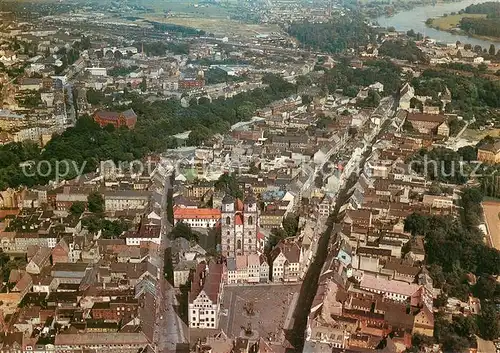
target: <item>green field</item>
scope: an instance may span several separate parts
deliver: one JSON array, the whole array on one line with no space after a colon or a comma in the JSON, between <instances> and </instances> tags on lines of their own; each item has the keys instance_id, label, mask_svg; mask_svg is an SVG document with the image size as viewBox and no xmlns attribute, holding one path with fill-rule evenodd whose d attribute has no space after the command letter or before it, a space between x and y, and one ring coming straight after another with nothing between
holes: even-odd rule
<instances>
[{"instance_id":1,"label":"green field","mask_svg":"<svg viewBox=\"0 0 500 353\"><path fill-rule=\"evenodd\" d=\"M156 22L174 24L202 30L218 35L246 38L251 38L258 34L264 34L274 32L281 32L280 28L276 25L262 25L242 23L242 22L226 18L204 17L199 17L194 14L185 14L179 15L175 14L172 16L165 17L164 15L156 14L150 14L146 15L139 15L144 19Z\"/></svg>"},{"instance_id":2,"label":"green field","mask_svg":"<svg viewBox=\"0 0 500 353\"><path fill-rule=\"evenodd\" d=\"M449 15L431 19L432 21L431 26L434 28L445 31L450 31L458 26L462 18L468 17L469 18L483 18L487 16L483 14L457 14L455 15Z\"/></svg>"},{"instance_id":3,"label":"green field","mask_svg":"<svg viewBox=\"0 0 500 353\"><path fill-rule=\"evenodd\" d=\"M169 11L176 14L188 14L194 17L216 17L223 18L229 16L231 13L231 8L227 6L216 5L212 4L201 4L196 1L192 1L154 0L150 0L150 1L139 3L156 11L162 13L165 11Z\"/></svg>"}]
</instances>

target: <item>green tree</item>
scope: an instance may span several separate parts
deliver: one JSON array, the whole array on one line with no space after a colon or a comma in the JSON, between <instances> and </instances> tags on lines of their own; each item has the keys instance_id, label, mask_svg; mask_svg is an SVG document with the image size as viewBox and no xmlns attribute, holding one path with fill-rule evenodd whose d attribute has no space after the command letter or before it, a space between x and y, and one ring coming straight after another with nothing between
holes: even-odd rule
<instances>
[{"instance_id":1,"label":"green tree","mask_svg":"<svg viewBox=\"0 0 500 353\"><path fill-rule=\"evenodd\" d=\"M72 215L79 216L84 212L86 208L86 204L84 202L80 201L76 201L71 205L70 210L69 210Z\"/></svg>"},{"instance_id":2,"label":"green tree","mask_svg":"<svg viewBox=\"0 0 500 353\"><path fill-rule=\"evenodd\" d=\"M304 105L308 105L313 101L313 97L312 97L309 95L308 95L305 94L301 96L302 100L302 104Z\"/></svg>"},{"instance_id":3,"label":"green tree","mask_svg":"<svg viewBox=\"0 0 500 353\"><path fill-rule=\"evenodd\" d=\"M442 191L440 183L435 181L433 182L432 182L430 187L429 188L429 194L434 195L441 195L442 193Z\"/></svg>"},{"instance_id":4,"label":"green tree","mask_svg":"<svg viewBox=\"0 0 500 353\"><path fill-rule=\"evenodd\" d=\"M489 340L494 340L500 337L500 317L493 303L482 302L480 315L477 317L477 321L479 332L479 336L484 339Z\"/></svg>"},{"instance_id":5,"label":"green tree","mask_svg":"<svg viewBox=\"0 0 500 353\"><path fill-rule=\"evenodd\" d=\"M142 92L146 92L147 90L147 82L145 77L144 76L141 82L139 87Z\"/></svg>"},{"instance_id":6,"label":"green tree","mask_svg":"<svg viewBox=\"0 0 500 353\"><path fill-rule=\"evenodd\" d=\"M496 53L496 49L494 44L491 44L489 50L489 55L494 56Z\"/></svg>"},{"instance_id":7,"label":"green tree","mask_svg":"<svg viewBox=\"0 0 500 353\"><path fill-rule=\"evenodd\" d=\"M255 162L251 162L253 163L250 163L249 172L251 174L259 174L260 170L257 166Z\"/></svg>"},{"instance_id":8,"label":"green tree","mask_svg":"<svg viewBox=\"0 0 500 353\"><path fill-rule=\"evenodd\" d=\"M283 228L288 236L291 237L295 236L298 230L299 218L297 215L293 214L288 214L283 220L282 224Z\"/></svg>"},{"instance_id":9,"label":"green tree","mask_svg":"<svg viewBox=\"0 0 500 353\"><path fill-rule=\"evenodd\" d=\"M270 258L270 253L280 241L288 237L288 234L285 230L277 228L273 228L270 233L267 244L266 243L265 250L266 255L268 258L268 260L272 262Z\"/></svg>"},{"instance_id":10,"label":"green tree","mask_svg":"<svg viewBox=\"0 0 500 353\"><path fill-rule=\"evenodd\" d=\"M96 213L100 213L104 212L104 199L103 197L100 193L94 192L88 196L88 210L91 212Z\"/></svg>"},{"instance_id":11,"label":"green tree","mask_svg":"<svg viewBox=\"0 0 500 353\"><path fill-rule=\"evenodd\" d=\"M475 147L471 146L463 146L465 147L460 147L457 152L462 157L464 161L473 161L477 160L477 150Z\"/></svg>"},{"instance_id":12,"label":"green tree","mask_svg":"<svg viewBox=\"0 0 500 353\"><path fill-rule=\"evenodd\" d=\"M93 105L98 105L102 104L106 102L106 98L103 92L92 89L88 89L86 93L87 102Z\"/></svg>"},{"instance_id":13,"label":"green tree","mask_svg":"<svg viewBox=\"0 0 500 353\"><path fill-rule=\"evenodd\" d=\"M214 185L215 189L219 191L223 191L228 193L232 196L236 198L243 199L243 193L238 183L236 173L223 173L219 178Z\"/></svg>"},{"instance_id":14,"label":"green tree","mask_svg":"<svg viewBox=\"0 0 500 353\"><path fill-rule=\"evenodd\" d=\"M478 71L481 72L486 72L488 68L488 65L484 63L480 63L478 66Z\"/></svg>"},{"instance_id":15,"label":"green tree","mask_svg":"<svg viewBox=\"0 0 500 353\"><path fill-rule=\"evenodd\" d=\"M500 285L496 283L495 279L488 276L480 276L477 281L473 288L474 295L482 300L490 300L495 298L495 296L500 296Z\"/></svg>"},{"instance_id":16,"label":"green tree","mask_svg":"<svg viewBox=\"0 0 500 353\"><path fill-rule=\"evenodd\" d=\"M429 336L416 333L416 334L412 335L412 350L416 352L420 352L424 350L424 348L430 347L434 344L434 340L433 337L429 337Z\"/></svg>"},{"instance_id":17,"label":"green tree","mask_svg":"<svg viewBox=\"0 0 500 353\"><path fill-rule=\"evenodd\" d=\"M199 238L197 234L196 233L192 231L191 227L187 224L183 222L178 222L174 227L171 232L169 236L172 239L180 238L184 238L190 241L193 241L198 242Z\"/></svg>"},{"instance_id":18,"label":"green tree","mask_svg":"<svg viewBox=\"0 0 500 353\"><path fill-rule=\"evenodd\" d=\"M446 306L448 301L448 296L444 293L442 293L438 295L438 296L434 301L434 306L438 308L442 308Z\"/></svg>"}]
</instances>

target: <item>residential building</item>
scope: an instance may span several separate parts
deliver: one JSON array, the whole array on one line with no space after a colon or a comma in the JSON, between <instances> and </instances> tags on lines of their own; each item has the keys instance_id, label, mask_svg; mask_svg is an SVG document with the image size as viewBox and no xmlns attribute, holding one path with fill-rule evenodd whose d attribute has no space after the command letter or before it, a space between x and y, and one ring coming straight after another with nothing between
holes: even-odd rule
<instances>
[{"instance_id":1,"label":"residential building","mask_svg":"<svg viewBox=\"0 0 500 353\"><path fill-rule=\"evenodd\" d=\"M8 110L0 110L0 129L4 131L9 131L14 129L18 129L25 126L28 122L25 115L17 114L12 112Z\"/></svg>"},{"instance_id":2,"label":"residential building","mask_svg":"<svg viewBox=\"0 0 500 353\"><path fill-rule=\"evenodd\" d=\"M400 97L399 106L401 109L406 110L410 109L410 104L411 100L415 95L415 91L413 87L408 83L405 83L403 87L401 88L400 93Z\"/></svg>"},{"instance_id":3,"label":"residential building","mask_svg":"<svg viewBox=\"0 0 500 353\"><path fill-rule=\"evenodd\" d=\"M286 212L287 211L279 209L276 209L272 210L266 210L260 213L259 223L260 227L268 229L276 228L280 228L282 227L282 223L285 216Z\"/></svg>"},{"instance_id":4,"label":"residential building","mask_svg":"<svg viewBox=\"0 0 500 353\"><path fill-rule=\"evenodd\" d=\"M86 272L90 269L90 265L86 263L57 263L52 267L51 272L51 276L56 279L57 279L59 283L79 284L85 276Z\"/></svg>"},{"instance_id":5,"label":"residential building","mask_svg":"<svg viewBox=\"0 0 500 353\"><path fill-rule=\"evenodd\" d=\"M26 271L31 274L40 274L43 268L49 266L50 264L51 249L47 247L40 247L33 257L29 262L26 267Z\"/></svg>"},{"instance_id":6,"label":"residential building","mask_svg":"<svg viewBox=\"0 0 500 353\"><path fill-rule=\"evenodd\" d=\"M150 224L147 220L143 220L138 230L126 232L125 235L126 245L130 246L131 245L139 245L146 242L151 242L159 245L161 241L161 225L157 224Z\"/></svg>"},{"instance_id":7,"label":"residential building","mask_svg":"<svg viewBox=\"0 0 500 353\"><path fill-rule=\"evenodd\" d=\"M135 190L110 190L103 193L104 202L106 211L120 211L134 209L141 209L146 207L150 198L151 194L149 191Z\"/></svg>"},{"instance_id":8,"label":"residential building","mask_svg":"<svg viewBox=\"0 0 500 353\"><path fill-rule=\"evenodd\" d=\"M69 247L67 243L63 237L52 250L52 260L53 264L60 263L68 263L69 261Z\"/></svg>"},{"instance_id":9,"label":"residential building","mask_svg":"<svg viewBox=\"0 0 500 353\"><path fill-rule=\"evenodd\" d=\"M55 195L55 202L56 210L61 211L69 211L74 202L80 202L87 203L89 194L91 193L91 189L84 188L64 187L61 192L57 192Z\"/></svg>"},{"instance_id":10,"label":"residential building","mask_svg":"<svg viewBox=\"0 0 500 353\"><path fill-rule=\"evenodd\" d=\"M179 288L180 286L185 284L188 282L190 274L192 270L196 269L197 262L198 261L195 260L191 261L182 261L176 264L174 264L173 272L174 280L173 278L174 283L173 284L175 288Z\"/></svg>"},{"instance_id":11,"label":"residential building","mask_svg":"<svg viewBox=\"0 0 500 353\"><path fill-rule=\"evenodd\" d=\"M422 286L412 283L402 282L404 281L389 280L383 277L376 277L365 273L362 278L359 287L364 290L375 293L381 294L386 298L396 301L404 302L409 301L412 296L420 290Z\"/></svg>"},{"instance_id":12,"label":"residential building","mask_svg":"<svg viewBox=\"0 0 500 353\"><path fill-rule=\"evenodd\" d=\"M427 195L427 194L423 196L423 204L428 207L435 208L452 208L454 204L454 200L452 196Z\"/></svg>"},{"instance_id":13,"label":"residential building","mask_svg":"<svg viewBox=\"0 0 500 353\"><path fill-rule=\"evenodd\" d=\"M235 258L231 257L227 259L227 275L226 279L228 284L245 283L252 283L267 282L269 275L269 266L267 266L264 255L255 254L241 255L237 255Z\"/></svg>"},{"instance_id":14,"label":"residential building","mask_svg":"<svg viewBox=\"0 0 500 353\"><path fill-rule=\"evenodd\" d=\"M19 90L22 91L28 90L29 91L37 91L41 89L43 85L43 80L38 78L25 78L20 80L18 87Z\"/></svg>"},{"instance_id":15,"label":"residential building","mask_svg":"<svg viewBox=\"0 0 500 353\"><path fill-rule=\"evenodd\" d=\"M259 256L260 267L259 271L260 277L260 281L261 283L265 283L269 282L270 268L266 256L263 254Z\"/></svg>"},{"instance_id":16,"label":"residential building","mask_svg":"<svg viewBox=\"0 0 500 353\"><path fill-rule=\"evenodd\" d=\"M15 246L16 251L21 252L27 252L28 246L33 246L53 248L57 245L57 239L56 235L32 233L16 233L14 240Z\"/></svg>"},{"instance_id":17,"label":"residential building","mask_svg":"<svg viewBox=\"0 0 500 353\"><path fill-rule=\"evenodd\" d=\"M272 281L277 282L281 281L288 282L295 282L300 279L302 266L303 255L302 250L296 242L290 239L286 239L279 242L271 252L272 268Z\"/></svg>"},{"instance_id":18,"label":"residential building","mask_svg":"<svg viewBox=\"0 0 500 353\"><path fill-rule=\"evenodd\" d=\"M20 279L15 285L12 290L12 292L18 292L23 299L25 295L30 292L33 286L33 281L32 277L29 273L25 272Z\"/></svg>"},{"instance_id":19,"label":"residential building","mask_svg":"<svg viewBox=\"0 0 500 353\"><path fill-rule=\"evenodd\" d=\"M149 341L145 334L141 332L121 332L117 333L96 332L83 334L75 333L56 334L54 345L56 352L79 352L88 351L92 352L103 351L115 353L135 353L145 348L149 343Z\"/></svg>"}]
</instances>

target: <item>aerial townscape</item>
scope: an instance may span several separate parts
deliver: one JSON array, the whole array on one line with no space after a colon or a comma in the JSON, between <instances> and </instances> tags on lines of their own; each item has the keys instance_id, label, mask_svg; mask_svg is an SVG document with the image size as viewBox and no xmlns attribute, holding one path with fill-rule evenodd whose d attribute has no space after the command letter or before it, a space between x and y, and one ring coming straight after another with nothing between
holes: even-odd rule
<instances>
[{"instance_id":1,"label":"aerial townscape","mask_svg":"<svg viewBox=\"0 0 500 353\"><path fill-rule=\"evenodd\" d=\"M481 0L363 0L2 0L0 10L0 353L500 353L500 2Z\"/></svg>"}]
</instances>

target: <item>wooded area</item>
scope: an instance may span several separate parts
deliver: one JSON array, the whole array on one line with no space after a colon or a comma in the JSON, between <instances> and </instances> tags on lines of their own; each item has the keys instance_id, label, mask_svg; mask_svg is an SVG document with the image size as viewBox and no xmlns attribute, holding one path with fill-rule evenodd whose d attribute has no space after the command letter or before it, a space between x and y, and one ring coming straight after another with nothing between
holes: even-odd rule
<instances>
[{"instance_id":1,"label":"wooded area","mask_svg":"<svg viewBox=\"0 0 500 353\"><path fill-rule=\"evenodd\" d=\"M172 135L191 130L187 144L197 146L210 139L214 134L227 132L232 124L249 119L253 116L256 109L264 107L274 101L287 97L296 92L296 87L277 76L267 74L262 81L270 86L264 89L258 88L248 92L241 93L229 99L220 98L212 102L201 100L199 105L194 100L188 108L183 107L179 100L173 99L148 103L141 96L133 95L128 96L132 102L129 107L133 109L138 116L138 123L133 131L126 128L115 129L112 125L102 128L89 117L84 116L79 118L75 126L52 138L42 151L36 144L30 142L12 143L0 147L0 189L25 185L30 187L39 184L45 184L54 177L56 161L68 160L76 162L78 167L83 167L84 172L95 171L101 160L128 161L142 158L152 152L162 152L169 148L174 148L178 145ZM50 161L51 173L48 165L43 166L40 174L31 168L26 169L35 176L26 176L19 164L29 160L33 161L34 166L41 160ZM71 170L65 178L70 179L77 176L76 170ZM125 107L117 107L119 111Z\"/></svg>"},{"instance_id":2,"label":"wooded area","mask_svg":"<svg viewBox=\"0 0 500 353\"><path fill-rule=\"evenodd\" d=\"M375 40L375 35L364 22L362 17L358 15L354 15L353 17L347 16L335 18L326 23L311 23L307 22L297 23L292 23L288 29L288 33L298 39L306 48L310 48L332 53L341 53L345 51L349 48L356 48L367 45L370 41Z\"/></svg>"}]
</instances>

